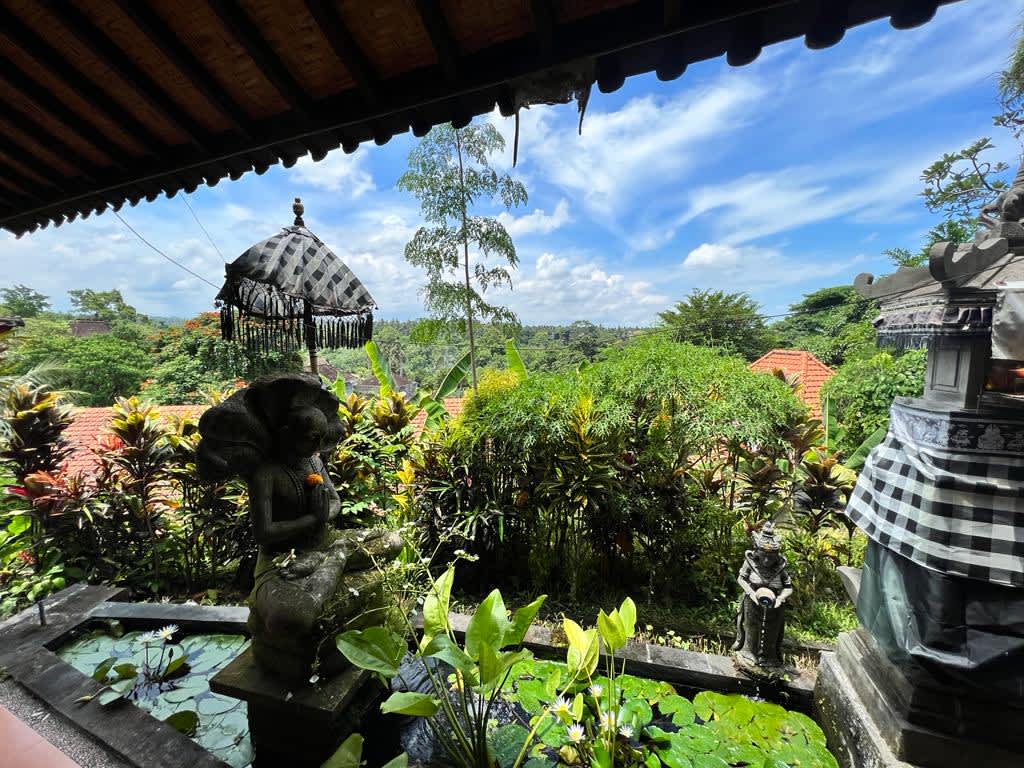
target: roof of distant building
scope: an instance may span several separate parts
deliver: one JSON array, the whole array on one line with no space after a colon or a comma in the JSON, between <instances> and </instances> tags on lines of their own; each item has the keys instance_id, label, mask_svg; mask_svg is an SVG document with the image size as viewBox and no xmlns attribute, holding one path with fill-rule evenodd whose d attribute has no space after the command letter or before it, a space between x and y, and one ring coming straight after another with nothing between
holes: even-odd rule
<instances>
[{"instance_id":1,"label":"roof of distant building","mask_svg":"<svg viewBox=\"0 0 1024 768\"><path fill-rule=\"evenodd\" d=\"M445 398L443 402L443 406L450 416L454 418L460 414L464 407L464 399L460 397L453 397L449 398ZM412 420L412 424L417 434L423 431L426 422L427 414L425 410L420 410Z\"/></svg>"},{"instance_id":2,"label":"roof of distant building","mask_svg":"<svg viewBox=\"0 0 1024 768\"><path fill-rule=\"evenodd\" d=\"M108 321L97 318L85 318L81 319L75 319L70 322L70 329L73 336L78 337L86 337L97 334L111 332L111 327Z\"/></svg>"},{"instance_id":3,"label":"roof of distant building","mask_svg":"<svg viewBox=\"0 0 1024 768\"><path fill-rule=\"evenodd\" d=\"M64 434L71 444L72 451L65 463L64 470L70 474L90 474L97 469L98 463L93 450L99 446L100 437L109 432L109 426L114 413L111 407L84 407L76 409L73 421ZM184 405L161 405L155 407L161 417L175 417L190 416L198 419L209 406L205 404L186 404ZM453 418L463 410L463 399L458 397L444 399L444 407ZM423 431L427 414L421 410L411 421L417 434Z\"/></svg>"},{"instance_id":4,"label":"roof of distant building","mask_svg":"<svg viewBox=\"0 0 1024 768\"><path fill-rule=\"evenodd\" d=\"M798 395L808 407L813 418L821 419L822 413L820 395L821 387L836 373L810 352L799 350L774 349L749 365L752 370L771 374L781 370L785 375L797 379L800 385Z\"/></svg>"},{"instance_id":5,"label":"roof of distant building","mask_svg":"<svg viewBox=\"0 0 1024 768\"><path fill-rule=\"evenodd\" d=\"M6 334L16 328L24 326L24 321L20 318L14 318L0 317L0 335Z\"/></svg>"},{"instance_id":6,"label":"roof of distant building","mask_svg":"<svg viewBox=\"0 0 1024 768\"><path fill-rule=\"evenodd\" d=\"M70 474L90 474L97 469L98 463L93 450L98 447L100 437L109 432L109 426L114 414L111 407L85 407L76 409L73 422L63 434L71 443L72 451L65 463L64 470ZM197 418L209 407L204 404L191 404L189 405L156 405L156 409L162 417L183 416L191 416Z\"/></svg>"}]
</instances>

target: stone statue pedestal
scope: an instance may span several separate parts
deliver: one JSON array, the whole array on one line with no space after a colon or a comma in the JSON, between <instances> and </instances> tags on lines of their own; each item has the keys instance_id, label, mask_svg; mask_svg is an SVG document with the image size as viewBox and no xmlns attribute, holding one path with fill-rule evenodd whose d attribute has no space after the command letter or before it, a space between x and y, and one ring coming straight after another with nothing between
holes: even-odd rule
<instances>
[{"instance_id":1,"label":"stone statue pedestal","mask_svg":"<svg viewBox=\"0 0 1024 768\"><path fill-rule=\"evenodd\" d=\"M862 628L840 636L836 652L822 654L814 694L816 717L828 737L829 747L843 768L961 768L968 765L989 768L1020 768L1024 752L1024 709L1010 707L998 701L984 701L965 696L962 691L941 684L910 680L884 655L868 632Z\"/></svg>"},{"instance_id":2,"label":"stone statue pedestal","mask_svg":"<svg viewBox=\"0 0 1024 768\"><path fill-rule=\"evenodd\" d=\"M217 693L244 700L248 706L248 719L255 758L253 768L275 768L282 765L291 768L319 768L347 736L356 731L364 733L375 730L369 719L380 718L379 705L387 691L371 673L352 666L317 685L290 686L263 670L249 648L210 680L210 689Z\"/></svg>"}]
</instances>

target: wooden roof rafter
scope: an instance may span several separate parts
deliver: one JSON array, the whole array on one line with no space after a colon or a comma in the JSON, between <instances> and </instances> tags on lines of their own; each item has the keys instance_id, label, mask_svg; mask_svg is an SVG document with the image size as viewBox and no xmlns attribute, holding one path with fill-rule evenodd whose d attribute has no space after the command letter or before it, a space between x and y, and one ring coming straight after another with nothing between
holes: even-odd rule
<instances>
[{"instance_id":1,"label":"wooden roof rafter","mask_svg":"<svg viewBox=\"0 0 1024 768\"><path fill-rule=\"evenodd\" d=\"M233 0L208 0L210 6L231 34L243 47L278 93L291 107L300 116L306 117L313 108L313 102L303 88L264 37L257 26Z\"/></svg>"},{"instance_id":2,"label":"wooden roof rafter","mask_svg":"<svg viewBox=\"0 0 1024 768\"><path fill-rule=\"evenodd\" d=\"M249 135L246 127L252 119L239 104L232 98L203 65L189 48L176 37L156 11L138 0L113 0L119 8L161 52L166 58L188 78L192 85L200 91L205 99L230 121L234 130L245 136Z\"/></svg>"},{"instance_id":3,"label":"wooden roof rafter","mask_svg":"<svg viewBox=\"0 0 1024 768\"><path fill-rule=\"evenodd\" d=\"M206 139L206 132L198 121L147 74L133 63L129 58L89 17L70 2L65 0L49 6L50 11L71 30L76 37L119 76L133 88L136 93L144 99L187 134L192 142L206 150L211 146Z\"/></svg>"},{"instance_id":4,"label":"wooden roof rafter","mask_svg":"<svg viewBox=\"0 0 1024 768\"><path fill-rule=\"evenodd\" d=\"M317 160L339 145L348 153L370 139L381 145L405 130L419 136L441 121L461 125L496 108L508 116L518 103L517 90L532 77L571 63L589 62L601 91L615 91L632 75L653 71L662 79L678 78L692 62L724 55L732 65L746 64L771 43L802 36L810 49L835 44L850 26L885 17L899 29L928 21L938 6L958 0L463 0L261 0L50 0L40 7L27 0L0 0L0 102L2 150L7 158L24 158L17 183L9 176L0 201L0 226L18 234L94 212L239 176L278 164L288 167L307 154ZM297 46L286 45L298 33Z\"/></svg>"},{"instance_id":5,"label":"wooden roof rafter","mask_svg":"<svg viewBox=\"0 0 1024 768\"><path fill-rule=\"evenodd\" d=\"M125 128L143 148L150 152L166 151L167 147L134 115L99 86L79 71L55 48L15 15L0 6L0 28L6 36L40 65L93 105L107 117Z\"/></svg>"}]
</instances>

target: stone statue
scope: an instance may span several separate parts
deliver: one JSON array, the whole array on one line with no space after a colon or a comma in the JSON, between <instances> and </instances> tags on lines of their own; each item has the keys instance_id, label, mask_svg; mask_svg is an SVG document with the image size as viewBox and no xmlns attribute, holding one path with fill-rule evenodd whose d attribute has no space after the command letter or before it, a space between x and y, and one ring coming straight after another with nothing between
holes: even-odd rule
<instances>
[{"instance_id":1,"label":"stone statue","mask_svg":"<svg viewBox=\"0 0 1024 768\"><path fill-rule=\"evenodd\" d=\"M767 521L761 530L752 533L753 549L747 551L737 580L743 590L737 619L736 640L732 648L737 667L754 676L776 677L783 668L782 645L784 630L784 603L793 592L786 559L781 555L779 539L775 533L773 522Z\"/></svg>"},{"instance_id":2,"label":"stone statue","mask_svg":"<svg viewBox=\"0 0 1024 768\"><path fill-rule=\"evenodd\" d=\"M403 545L398 534L360 530L339 531L331 523L340 509L340 500L322 458L338 444L344 429L338 414L339 400L309 374L280 374L257 381L204 413L198 426L202 437L196 460L201 474L210 480L241 476L248 485L251 518L259 551L250 603L249 626L255 658L264 669L294 684L308 681L312 675L329 675L347 664L330 640L337 631L381 622L384 608L380 577L373 563L392 559Z\"/></svg>"}]
</instances>

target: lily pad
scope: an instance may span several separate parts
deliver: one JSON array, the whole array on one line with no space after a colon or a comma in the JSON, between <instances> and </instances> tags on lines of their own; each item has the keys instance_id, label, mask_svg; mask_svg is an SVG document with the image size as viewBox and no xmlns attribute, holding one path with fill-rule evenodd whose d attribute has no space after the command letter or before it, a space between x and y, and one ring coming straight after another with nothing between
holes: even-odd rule
<instances>
[{"instance_id":1,"label":"lily pad","mask_svg":"<svg viewBox=\"0 0 1024 768\"><path fill-rule=\"evenodd\" d=\"M528 736L528 731L522 726L516 723L499 726L491 732L489 740L494 756L501 768L511 768Z\"/></svg>"}]
</instances>

